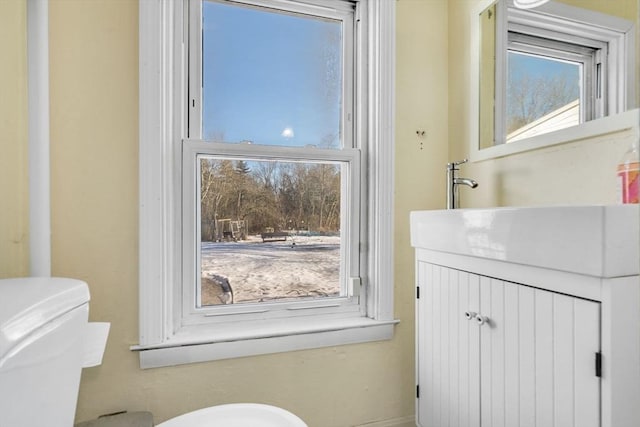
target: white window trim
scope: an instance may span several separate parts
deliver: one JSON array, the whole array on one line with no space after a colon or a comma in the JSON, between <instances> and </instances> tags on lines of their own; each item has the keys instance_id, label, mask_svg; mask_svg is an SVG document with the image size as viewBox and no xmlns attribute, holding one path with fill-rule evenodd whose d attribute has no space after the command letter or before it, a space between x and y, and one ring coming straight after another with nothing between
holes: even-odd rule
<instances>
[{"instance_id":1,"label":"white window trim","mask_svg":"<svg viewBox=\"0 0 640 427\"><path fill-rule=\"evenodd\" d=\"M575 126L521 140L511 144L503 144L481 149L479 145L479 97L480 41L479 16L481 12L495 2L495 0L482 0L470 13L470 86L471 90L469 107L470 147L470 161L480 161L497 158L578 140L600 136L630 128L629 117L634 116L628 112L636 107L635 102L635 27L632 22L619 18L553 1L531 10L515 9L512 0L507 0L506 6L510 7L510 23L531 25L535 21L535 26L544 31L571 33L574 37L593 38L609 42L607 86L617 88L615 92L609 92L608 116ZM506 33L506 22L502 22L500 31ZM502 51L503 47L498 47Z\"/></svg>"},{"instance_id":2,"label":"white window trim","mask_svg":"<svg viewBox=\"0 0 640 427\"><path fill-rule=\"evenodd\" d=\"M315 0L315 4L292 2L284 4L271 0L243 0L250 6L263 7L264 13L278 6L285 6L287 11L301 16L307 15L339 22L342 27L342 84L340 132L342 149L326 149L304 146L285 147L255 144L233 144L202 140L202 108L203 100L202 33L203 11L202 0L189 0L189 43L189 138L183 141L183 226L183 247L196 249L183 251L183 266L197 266L197 268L183 268L183 283L197 283L196 287L187 286L183 287L183 324L188 324L254 320L279 317L294 318L300 316L340 315L344 317L351 315L365 315L366 288L348 285L360 282L360 270L365 260L361 259L359 247L361 229L366 231L366 218L360 216L360 189L366 179L360 172L360 143L367 135L359 134L357 139L354 130L353 104L355 99L362 99L357 105L366 109L366 94L354 90L353 82L356 77L354 70L363 66L354 62L354 50L357 30L356 17L360 18L365 14L350 1L336 0ZM337 161L341 163L341 199L340 296L301 301L297 300L266 302L255 305L237 304L213 306L202 306L196 302L200 286L200 262L199 243L194 240L198 235L200 208L195 206L198 198L191 197L199 192L195 186L200 175L195 171L197 155L209 155L248 160L319 161ZM210 0L222 2L227 0Z\"/></svg>"},{"instance_id":3,"label":"white window trim","mask_svg":"<svg viewBox=\"0 0 640 427\"><path fill-rule=\"evenodd\" d=\"M365 1L367 34L368 72L365 89L368 94L367 115L366 141L369 159L365 159L367 179L366 197L369 201L367 240L369 246L366 279L362 285L367 288L367 317L325 319L320 323L312 316L296 321L294 327L285 320L269 322L245 322L234 324L222 331L205 324L179 328L181 308L175 301L175 282L181 280L181 271L172 260L181 259L181 225L176 208L176 185L180 186L179 172L173 160L182 146L174 142L182 140L187 124L185 115L178 118L172 105L183 100L186 89L183 65L186 36L182 18L187 9L182 1L162 0L140 0L139 5L139 64L140 128L139 181L140 195L139 246L140 342L131 349L139 352L141 368L148 368L252 355L388 339L392 338L394 326L398 321L393 318L393 205L395 34L395 2Z\"/></svg>"},{"instance_id":4,"label":"white window trim","mask_svg":"<svg viewBox=\"0 0 640 427\"><path fill-rule=\"evenodd\" d=\"M330 19L340 21L345 25L354 26L353 21L348 21L344 18L349 15L353 8L352 4L339 0L324 0L324 4L320 5L297 0L295 4L288 0L234 0L234 3L265 7L267 9L280 6L285 6L289 9L298 13L324 17ZM201 2L197 0L188 0L191 27L188 29L191 33L189 51L191 65L197 69L202 69L201 55L198 53L202 51L202 27L201 18L202 12ZM200 133L202 126L201 121L202 77L199 73L196 78L190 79L189 84L189 92L191 97L189 105L190 112L189 116L188 131L190 139L201 139L205 137ZM347 38L344 42L344 53L345 69L349 70L353 68L353 57L354 41L351 37L355 30L351 27L351 31L345 31ZM353 75L343 76L343 93L353 93L352 81ZM341 132L344 140L351 140L353 136L352 126L346 126L343 120ZM344 96L345 105L342 106L345 111L353 111L352 96ZM191 133L196 130L195 134Z\"/></svg>"}]
</instances>

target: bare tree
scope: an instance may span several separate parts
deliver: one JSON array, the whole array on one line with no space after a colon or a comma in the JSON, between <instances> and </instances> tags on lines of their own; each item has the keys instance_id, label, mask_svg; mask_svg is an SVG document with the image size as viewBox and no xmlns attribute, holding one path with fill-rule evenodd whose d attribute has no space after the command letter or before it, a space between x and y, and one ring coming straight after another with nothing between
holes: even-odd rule
<instances>
[{"instance_id":1,"label":"bare tree","mask_svg":"<svg viewBox=\"0 0 640 427\"><path fill-rule=\"evenodd\" d=\"M200 164L200 192L202 231L202 240L214 240L217 232L216 227L216 221L224 207L229 201L229 190L231 187L231 181L229 178L233 171L231 161L227 160L207 159L201 159Z\"/></svg>"},{"instance_id":2,"label":"bare tree","mask_svg":"<svg viewBox=\"0 0 640 427\"><path fill-rule=\"evenodd\" d=\"M204 159L201 164L201 185L200 189L202 232L202 240L213 240L221 233L215 229L218 219L248 220L250 233L258 233L269 227L280 229L301 228L306 227L318 231L337 231L340 226L340 198L341 182L339 165L322 163L305 163L262 161L251 162L216 159Z\"/></svg>"},{"instance_id":3,"label":"bare tree","mask_svg":"<svg viewBox=\"0 0 640 427\"><path fill-rule=\"evenodd\" d=\"M579 90L576 79L566 73L546 75L534 75L527 70L509 63L509 79L507 83L507 103L506 107L507 115L507 133L510 133L577 99Z\"/></svg>"}]
</instances>

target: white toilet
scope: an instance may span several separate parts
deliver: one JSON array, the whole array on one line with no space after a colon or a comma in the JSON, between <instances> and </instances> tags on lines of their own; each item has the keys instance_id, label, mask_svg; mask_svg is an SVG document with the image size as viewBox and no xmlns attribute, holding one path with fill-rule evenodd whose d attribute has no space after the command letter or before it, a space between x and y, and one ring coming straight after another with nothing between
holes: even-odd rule
<instances>
[{"instance_id":1,"label":"white toilet","mask_svg":"<svg viewBox=\"0 0 640 427\"><path fill-rule=\"evenodd\" d=\"M78 280L57 278L20 278L0 280L0 427L73 427L83 356L83 336L88 323L89 293L86 283ZM241 403L209 407L182 415L162 423L157 427L308 427L301 419L286 410L268 405Z\"/></svg>"},{"instance_id":2,"label":"white toilet","mask_svg":"<svg viewBox=\"0 0 640 427\"><path fill-rule=\"evenodd\" d=\"M159 424L157 427L265 427L308 427L303 421L292 413L280 408L268 405L247 403L219 405L202 409L185 414Z\"/></svg>"}]
</instances>

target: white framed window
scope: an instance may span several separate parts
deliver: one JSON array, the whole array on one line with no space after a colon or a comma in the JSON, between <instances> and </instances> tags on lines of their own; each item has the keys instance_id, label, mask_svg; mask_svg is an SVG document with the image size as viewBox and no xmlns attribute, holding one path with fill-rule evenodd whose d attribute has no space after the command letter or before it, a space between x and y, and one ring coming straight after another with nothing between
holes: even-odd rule
<instances>
[{"instance_id":1,"label":"white framed window","mask_svg":"<svg viewBox=\"0 0 640 427\"><path fill-rule=\"evenodd\" d=\"M544 133L575 126L593 119L605 117L609 108L616 112L615 98L608 95L608 85L612 85L611 92L616 94L616 86L623 83L615 79L608 83L607 78L610 69L615 75L618 65L607 60L611 35L604 37L585 25L560 27L559 22L551 21L543 15L533 14L517 9L507 11L506 49L502 50L505 54L497 56L498 75L504 72L504 78L496 81L496 110L505 114L496 114L496 143L510 143ZM500 45L505 40L497 40Z\"/></svg>"},{"instance_id":2,"label":"white framed window","mask_svg":"<svg viewBox=\"0 0 640 427\"><path fill-rule=\"evenodd\" d=\"M245 0L140 1L140 343L132 349L139 351L143 368L390 338L393 332L392 209L393 119L393 2L330 0L321 1Z\"/></svg>"},{"instance_id":3,"label":"white framed window","mask_svg":"<svg viewBox=\"0 0 640 427\"><path fill-rule=\"evenodd\" d=\"M353 54L356 35L356 4L349 2L324 2L322 8L310 9L307 3L291 3L284 9L275 9L273 2L234 3L222 0L189 1L189 137L183 141L183 283L195 286L183 286L183 323L211 322L210 317L225 320L233 312L233 321L258 320L267 317L306 317L309 312L337 315L361 310L359 286L348 286L360 281L360 230L366 230L366 217L360 215L360 190L364 177L360 174L361 138L356 137L354 115L355 105L367 105L364 95L352 87L358 68Z\"/></svg>"},{"instance_id":4,"label":"white framed window","mask_svg":"<svg viewBox=\"0 0 640 427\"><path fill-rule=\"evenodd\" d=\"M606 68L601 58L606 55L606 45L599 49L583 45L555 41L544 38L528 36L510 31L508 37L507 62L507 77L505 114L502 118L505 122L505 142L510 143L530 136L578 125L587 121L604 116L606 88L603 84ZM537 77L535 72L539 69L546 70L544 77Z\"/></svg>"}]
</instances>

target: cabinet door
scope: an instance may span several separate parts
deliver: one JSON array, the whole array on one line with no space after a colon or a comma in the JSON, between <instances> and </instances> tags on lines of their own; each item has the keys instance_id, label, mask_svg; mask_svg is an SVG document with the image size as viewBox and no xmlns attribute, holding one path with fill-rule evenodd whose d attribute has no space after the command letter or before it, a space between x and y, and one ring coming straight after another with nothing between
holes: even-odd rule
<instances>
[{"instance_id":1,"label":"cabinet door","mask_svg":"<svg viewBox=\"0 0 640 427\"><path fill-rule=\"evenodd\" d=\"M417 358L416 363L418 383L420 387L420 396L416 401L416 422L419 427L480 427L480 376L479 372L480 356L480 329L477 324L465 318L464 313L474 307L479 308L479 276L420 262L417 273L421 296L417 300L416 314L417 320L416 334Z\"/></svg>"},{"instance_id":2,"label":"cabinet door","mask_svg":"<svg viewBox=\"0 0 640 427\"><path fill-rule=\"evenodd\" d=\"M600 346L600 304L595 302L481 276L480 293L480 314L487 317L488 321L480 327L481 414L482 426L500 427L557 426L596 427L600 425L600 382L595 371L595 358Z\"/></svg>"},{"instance_id":3,"label":"cabinet door","mask_svg":"<svg viewBox=\"0 0 640 427\"><path fill-rule=\"evenodd\" d=\"M416 306L417 328L417 373L420 395L416 402L416 425L423 427L566 427L599 427L600 411L600 381L595 375L595 355L600 349L600 309L598 303L425 263L419 262L417 275L421 293ZM475 314L487 319L482 325Z\"/></svg>"}]
</instances>

